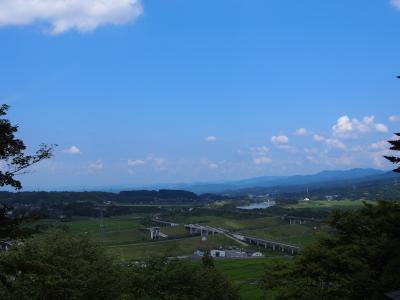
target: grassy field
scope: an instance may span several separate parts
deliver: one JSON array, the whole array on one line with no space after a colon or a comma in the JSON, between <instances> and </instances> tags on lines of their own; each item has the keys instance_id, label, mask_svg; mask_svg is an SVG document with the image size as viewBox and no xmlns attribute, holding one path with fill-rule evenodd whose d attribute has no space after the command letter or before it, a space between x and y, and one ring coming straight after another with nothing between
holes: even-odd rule
<instances>
[{"instance_id":1,"label":"grassy field","mask_svg":"<svg viewBox=\"0 0 400 300\"><path fill-rule=\"evenodd\" d=\"M191 203L183 204L185 203L171 204L138 204L124 203L120 203L118 204L114 204L115 206L128 207L150 207L169 208L182 208L197 207L202 206L201 204Z\"/></svg>"},{"instance_id":2,"label":"grassy field","mask_svg":"<svg viewBox=\"0 0 400 300\"><path fill-rule=\"evenodd\" d=\"M236 243L224 237L210 237L206 243L202 242L199 237L191 238L183 226L173 227L164 227L160 230L169 236L169 240L162 240L158 242L151 241L149 231L140 223L144 215L136 214L107 218L75 218L68 222L50 221L43 220L42 224L47 222L54 225L68 227L72 233L90 233L102 244L106 246L110 246L111 253L121 259L127 259L131 260L140 259L153 254L162 253L169 253L171 256L176 255L187 255L192 254L195 249L201 246L236 246ZM239 231L245 234L303 246L310 244L321 235L322 231L319 227L316 231L313 224L297 225L299 224L291 225L277 217L264 217L252 219L236 219L224 217L212 216L182 216L174 220L182 224L187 223L197 223L206 224L215 227L221 227L233 231Z\"/></svg>"},{"instance_id":3,"label":"grassy field","mask_svg":"<svg viewBox=\"0 0 400 300\"><path fill-rule=\"evenodd\" d=\"M142 215L126 215L126 216L106 218L74 218L70 221L66 222L62 222L55 220L43 220L39 221L39 224L44 225L52 225L58 227L66 227L72 233L89 233L101 243L106 245L131 243L148 241L150 239L149 234L141 224Z\"/></svg>"},{"instance_id":4,"label":"grassy field","mask_svg":"<svg viewBox=\"0 0 400 300\"><path fill-rule=\"evenodd\" d=\"M230 230L237 230L250 229L261 228L265 227L274 226L284 223L280 218L274 217L265 217L250 219L239 219L229 218L217 216L192 216L186 217L182 216L177 218L176 221L182 223L188 224L193 223L206 224L213 227L221 227Z\"/></svg>"},{"instance_id":5,"label":"grassy field","mask_svg":"<svg viewBox=\"0 0 400 300\"><path fill-rule=\"evenodd\" d=\"M178 226L176 227L163 227L161 228L161 232L168 235L171 238L179 238L186 237L190 236L189 232L182 226Z\"/></svg>"},{"instance_id":6,"label":"grassy field","mask_svg":"<svg viewBox=\"0 0 400 300\"><path fill-rule=\"evenodd\" d=\"M191 237L174 240L162 240L144 243L135 243L123 245L107 246L107 251L118 260L132 260L145 259L154 256L181 256L193 254L196 249L212 249L221 246L225 247L234 246L241 246L238 243L221 235L217 235L213 236L209 236L207 241L202 241L200 236Z\"/></svg>"},{"instance_id":7,"label":"grassy field","mask_svg":"<svg viewBox=\"0 0 400 300\"><path fill-rule=\"evenodd\" d=\"M270 260L265 258L263 259L233 260L218 260L214 262L218 270L220 270L223 274L240 288L240 294L243 300L255 300L262 299L263 295L263 291L260 289L259 284L260 279L261 279L265 269L265 264Z\"/></svg>"},{"instance_id":8,"label":"grassy field","mask_svg":"<svg viewBox=\"0 0 400 300\"><path fill-rule=\"evenodd\" d=\"M301 246L306 246L310 244L320 237L324 236L326 233L326 229L317 225L313 224L301 224L303 225L295 224L285 224L263 229L249 230L240 231L243 233L252 236L269 239L282 242L296 245Z\"/></svg>"},{"instance_id":9,"label":"grassy field","mask_svg":"<svg viewBox=\"0 0 400 300\"><path fill-rule=\"evenodd\" d=\"M330 201L322 200L316 201L312 200L314 201L301 201L296 204L293 204L287 205L284 207L296 209L307 208L343 208L347 209L356 208L360 208L362 207L364 202L371 204L376 204L376 201L362 200L334 200Z\"/></svg>"},{"instance_id":10,"label":"grassy field","mask_svg":"<svg viewBox=\"0 0 400 300\"><path fill-rule=\"evenodd\" d=\"M95 233L115 231L131 230L132 229L141 227L140 222L143 216L139 215L128 215L124 216L107 218L75 218L68 222L58 222L59 225L64 225L68 227L71 232L76 233L88 232L89 233Z\"/></svg>"}]
</instances>

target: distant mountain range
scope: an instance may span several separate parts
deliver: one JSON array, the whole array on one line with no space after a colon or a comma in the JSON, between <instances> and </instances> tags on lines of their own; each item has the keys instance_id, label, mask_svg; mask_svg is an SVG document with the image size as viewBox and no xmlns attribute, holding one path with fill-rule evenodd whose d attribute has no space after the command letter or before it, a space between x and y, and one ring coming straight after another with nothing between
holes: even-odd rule
<instances>
[{"instance_id":1,"label":"distant mountain range","mask_svg":"<svg viewBox=\"0 0 400 300\"><path fill-rule=\"evenodd\" d=\"M355 181L369 180L373 178L377 180L381 178L391 177L397 175L390 172L374 169L366 169L356 168L358 169L327 171L323 171L316 174L308 175L280 176L265 176L235 181L231 181L220 183L204 183L182 184L158 185L146 187L144 188L163 188L187 190L198 194L205 193L229 193L241 191L251 193L252 189L255 191L265 189L270 190L270 188L287 187L302 187L308 185L313 186L332 183L334 182Z\"/></svg>"},{"instance_id":2,"label":"distant mountain range","mask_svg":"<svg viewBox=\"0 0 400 300\"><path fill-rule=\"evenodd\" d=\"M281 176L264 176L241 180L221 182L163 184L145 185L131 185L127 184L104 187L90 187L82 188L66 187L52 190L57 191L95 191L116 192L134 190L157 190L161 189L184 190L199 194L211 193L225 195L247 195L251 194L255 195L272 194L284 194L293 197L297 194L305 194L307 190L323 195L336 194L342 191L341 195L348 195L358 196L369 193L373 190L374 194L379 198L380 193L390 194L400 199L400 185L396 185L398 180L400 183L400 175L392 172L368 168L364 169L359 168L346 170L323 171L315 174L307 175ZM359 189L357 195L352 190L356 187L364 187Z\"/></svg>"},{"instance_id":3,"label":"distant mountain range","mask_svg":"<svg viewBox=\"0 0 400 300\"><path fill-rule=\"evenodd\" d=\"M363 175L356 170L351 170L340 176L330 176L331 174L324 172L320 173L320 178L318 174L307 176L303 176L296 180L295 176L280 182L270 183L263 186L249 187L241 189L232 190L227 193L235 196L242 195L260 195L271 194L275 196L279 195L282 198L295 198L316 196L320 198L329 195L336 195L340 198L359 199L363 198L368 199L384 199L389 200L400 199L400 175L392 172L383 172L367 175Z\"/></svg>"}]
</instances>

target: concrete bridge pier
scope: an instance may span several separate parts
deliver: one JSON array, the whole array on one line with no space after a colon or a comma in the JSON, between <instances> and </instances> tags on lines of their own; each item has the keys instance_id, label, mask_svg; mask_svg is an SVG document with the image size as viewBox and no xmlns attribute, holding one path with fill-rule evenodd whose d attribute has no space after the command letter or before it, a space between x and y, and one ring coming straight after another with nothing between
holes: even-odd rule
<instances>
[{"instance_id":1,"label":"concrete bridge pier","mask_svg":"<svg viewBox=\"0 0 400 300\"><path fill-rule=\"evenodd\" d=\"M152 240L157 239L161 238L160 237L160 227L154 227L150 228L150 236Z\"/></svg>"}]
</instances>

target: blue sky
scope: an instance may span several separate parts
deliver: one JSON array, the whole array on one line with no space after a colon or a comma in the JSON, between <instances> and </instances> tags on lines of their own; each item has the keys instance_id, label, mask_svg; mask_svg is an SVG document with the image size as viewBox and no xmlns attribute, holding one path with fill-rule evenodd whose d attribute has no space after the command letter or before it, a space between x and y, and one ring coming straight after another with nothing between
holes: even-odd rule
<instances>
[{"instance_id":1,"label":"blue sky","mask_svg":"<svg viewBox=\"0 0 400 300\"><path fill-rule=\"evenodd\" d=\"M109 0L68 1L54 0L0 0L0 101L11 105L10 118L21 126L19 135L33 151L42 142L59 144L54 158L36 167L32 173L21 178L28 187L51 188L65 186L97 186L119 184L144 184L166 182L219 181L265 175L307 174L327 169L347 169L355 167L390 168L381 158L388 146L385 142L400 126L400 81L394 78L400 74L400 1L381 0L377 1L263 0Z\"/></svg>"}]
</instances>

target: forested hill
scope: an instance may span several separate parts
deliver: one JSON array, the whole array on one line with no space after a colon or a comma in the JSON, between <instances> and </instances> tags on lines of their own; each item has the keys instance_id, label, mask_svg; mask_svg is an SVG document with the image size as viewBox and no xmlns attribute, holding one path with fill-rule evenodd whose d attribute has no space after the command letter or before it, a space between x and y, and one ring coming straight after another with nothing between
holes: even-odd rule
<instances>
[{"instance_id":1,"label":"forested hill","mask_svg":"<svg viewBox=\"0 0 400 300\"><path fill-rule=\"evenodd\" d=\"M83 201L96 203L113 202L138 203L150 203L173 202L195 202L204 198L191 192L180 190L161 190L157 191L143 190L139 191L123 191L119 193L97 192L19 192L15 193L9 192L0 192L0 202L3 203L7 202L12 203L37 204L50 203L54 204L59 203L67 203Z\"/></svg>"},{"instance_id":2,"label":"forested hill","mask_svg":"<svg viewBox=\"0 0 400 300\"><path fill-rule=\"evenodd\" d=\"M312 182L305 184L297 184L285 186L279 185L268 187L255 187L232 191L231 195L235 196L244 195L263 195L268 194L275 198L290 200L298 200L306 197L314 199L322 199L333 196L338 199L345 199L392 200L400 200L400 176L392 172L361 178L334 180L323 182Z\"/></svg>"},{"instance_id":3,"label":"forested hill","mask_svg":"<svg viewBox=\"0 0 400 300\"><path fill-rule=\"evenodd\" d=\"M188 191L180 190L168 190L164 189L157 191L142 190L136 191L124 191L120 192L118 196L119 200L124 201L130 202L145 201L161 201L165 200L170 201L195 201L200 198L194 193Z\"/></svg>"}]
</instances>

